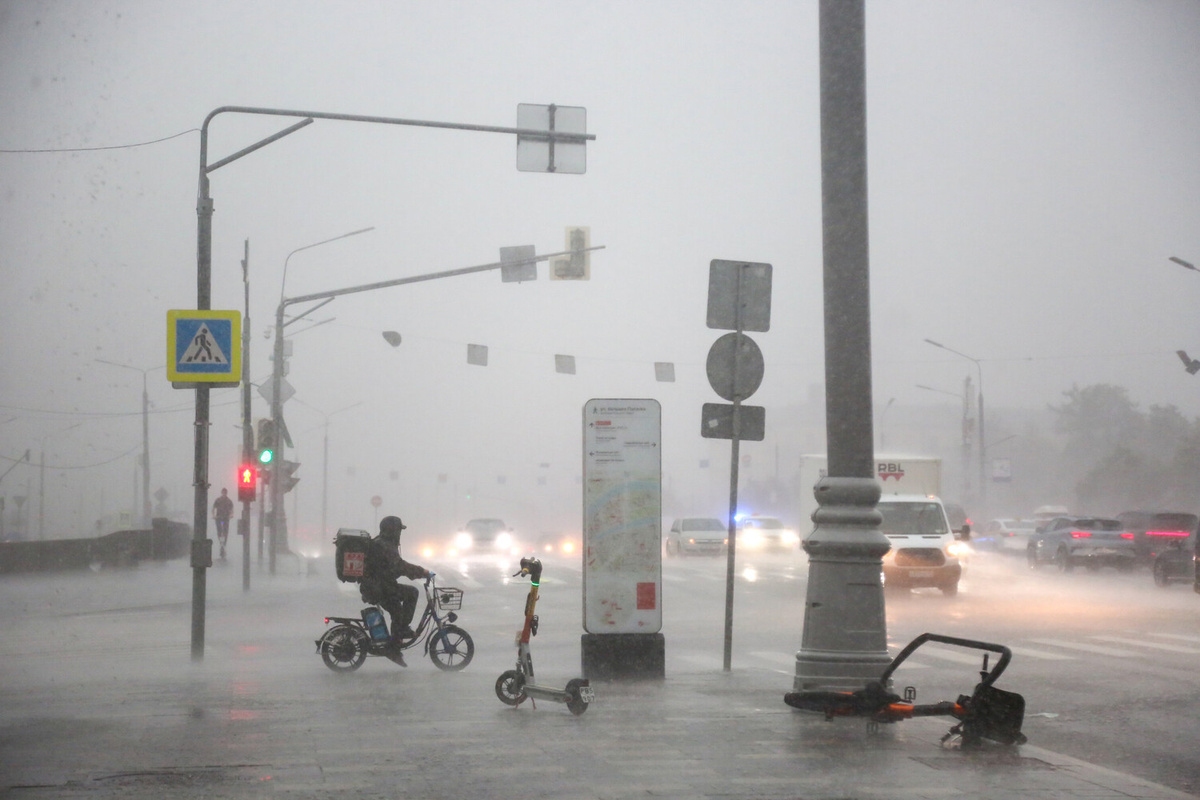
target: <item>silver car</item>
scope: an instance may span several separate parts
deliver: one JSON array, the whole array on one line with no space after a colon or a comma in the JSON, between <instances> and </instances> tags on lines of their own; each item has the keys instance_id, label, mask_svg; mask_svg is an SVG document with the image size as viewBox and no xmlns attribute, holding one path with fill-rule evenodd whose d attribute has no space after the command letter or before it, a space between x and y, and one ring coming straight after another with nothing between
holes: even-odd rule
<instances>
[{"instance_id":1,"label":"silver car","mask_svg":"<svg viewBox=\"0 0 1200 800\"><path fill-rule=\"evenodd\" d=\"M719 555L726 552L728 541L728 529L725 523L715 518L681 518L674 520L666 536L664 546L667 557L698 554Z\"/></svg>"},{"instance_id":2,"label":"silver car","mask_svg":"<svg viewBox=\"0 0 1200 800\"><path fill-rule=\"evenodd\" d=\"M1134 536L1116 519L1093 517L1075 517L1063 516L1052 519L1039 528L1030 539L1026 549L1028 565L1035 570L1044 564L1052 564L1061 572L1070 572L1077 566L1084 566L1093 572L1107 565L1122 571L1132 571L1136 562Z\"/></svg>"},{"instance_id":3,"label":"silver car","mask_svg":"<svg viewBox=\"0 0 1200 800\"><path fill-rule=\"evenodd\" d=\"M973 537L973 544L979 548L1022 554L1026 552L1029 540L1036 530L1035 521L1015 518L1001 518L987 521Z\"/></svg>"}]
</instances>

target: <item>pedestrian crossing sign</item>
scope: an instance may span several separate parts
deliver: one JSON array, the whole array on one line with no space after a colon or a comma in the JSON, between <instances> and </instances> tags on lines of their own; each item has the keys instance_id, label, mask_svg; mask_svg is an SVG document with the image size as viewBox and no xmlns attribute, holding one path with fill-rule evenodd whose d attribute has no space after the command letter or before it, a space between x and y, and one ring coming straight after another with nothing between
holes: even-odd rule
<instances>
[{"instance_id":1,"label":"pedestrian crossing sign","mask_svg":"<svg viewBox=\"0 0 1200 800\"><path fill-rule=\"evenodd\" d=\"M176 310L167 311L168 377L176 388L194 388L199 385L214 387L239 386L241 367L241 315L239 311L221 310Z\"/></svg>"}]
</instances>

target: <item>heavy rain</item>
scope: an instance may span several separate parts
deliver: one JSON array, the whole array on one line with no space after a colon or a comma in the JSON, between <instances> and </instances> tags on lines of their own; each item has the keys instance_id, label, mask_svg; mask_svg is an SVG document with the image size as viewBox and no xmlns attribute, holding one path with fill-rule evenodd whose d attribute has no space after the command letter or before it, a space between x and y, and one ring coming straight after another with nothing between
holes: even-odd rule
<instances>
[{"instance_id":1,"label":"heavy rain","mask_svg":"<svg viewBox=\"0 0 1200 800\"><path fill-rule=\"evenodd\" d=\"M884 796L889 773L913 796L937 784L950 717L913 720L868 733L862 719L825 721L787 708L813 606L807 538L825 458L839 450L829 413L868 398L839 396L825 347L843 309L826 306L820 15L827 3L230 3L187 8L125 0L0 3L0 634L0 791L17 797L254 795L255 791L437 797ZM906 561L896 530L881 569L888 655L925 631L1006 645L1014 656L997 685L1024 697L1026 745L1002 750L992 765L1036 797L1047 774L1080 776L1140 797L1200 793L1200 764L1188 737L1197 706L1200 596L1192 592L1200 462L1200 329L1194 312L1200 262L1200 6L1192 1L866 1L864 14L870 349L868 417L861 421L883 493L934 494L948 514L939 559L955 563L954 584ZM496 676L512 668L529 585L520 558L545 562L533 650L539 681L560 687L589 671L586 642L602 575L589 571L589 475L596 476L584 412L596 398L655 403L654 477L650 547L639 544L636 606L666 642L662 671L625 680L593 670L594 706L578 718L550 699L508 708L495 695ZM316 651L328 617L357 617L365 601L333 572L337 530L375 532L386 515L403 517L402 555L464 593L458 624L474 638L475 657L462 671L442 671L416 646L404 671L380 657L335 676ZM747 405L762 411L762 434L734 444L701 409L731 398L713 368L712 262L770 265L769 325L749 329L762 366ZM918 651L893 679L925 702L956 699L980 681L981 655L936 645ZM559 146L554 175L515 132L551 113L593 138ZM671 525L699 518L730 526L736 544L687 542ZM194 360L239 369L198 408ZM199 333L202 306L238 319L246 338ZM213 516L222 489L236 502L226 539ZM256 500L243 509L237 483L250 467ZM1118 520L1117 544L1101 548L1099 520ZM518 277L500 263L538 256Z\"/></svg>"}]
</instances>

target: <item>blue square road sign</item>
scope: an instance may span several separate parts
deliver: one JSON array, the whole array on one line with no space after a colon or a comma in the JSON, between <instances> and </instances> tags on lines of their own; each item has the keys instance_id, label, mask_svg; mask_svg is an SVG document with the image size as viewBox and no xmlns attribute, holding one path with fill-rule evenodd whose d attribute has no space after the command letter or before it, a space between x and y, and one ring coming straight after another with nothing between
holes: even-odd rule
<instances>
[{"instance_id":1,"label":"blue square road sign","mask_svg":"<svg viewBox=\"0 0 1200 800\"><path fill-rule=\"evenodd\" d=\"M241 315L239 311L223 310L176 310L168 310L167 317L168 362L167 367L168 379L174 383L187 385L204 384L212 386L236 386L240 383L241 361Z\"/></svg>"}]
</instances>

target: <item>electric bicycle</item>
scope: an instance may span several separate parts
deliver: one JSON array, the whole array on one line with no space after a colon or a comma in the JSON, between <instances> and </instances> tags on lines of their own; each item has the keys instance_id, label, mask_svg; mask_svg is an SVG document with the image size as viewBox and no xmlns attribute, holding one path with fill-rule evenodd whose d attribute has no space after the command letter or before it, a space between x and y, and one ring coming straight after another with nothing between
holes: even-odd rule
<instances>
[{"instance_id":1,"label":"electric bicycle","mask_svg":"<svg viewBox=\"0 0 1200 800\"><path fill-rule=\"evenodd\" d=\"M475 647L471 636L462 628L454 624L458 618L456 611L461 609L463 589L435 586L432 572L424 583L425 607L414 635L401 641L400 651L407 650L422 642L424 651L438 668L444 671L460 671L472 661ZM386 656L393 653L382 611L376 605L362 609L361 618L328 616L324 618L327 625L334 623L315 643L325 665L334 672L343 673L353 672L362 666L368 656Z\"/></svg>"}]
</instances>

